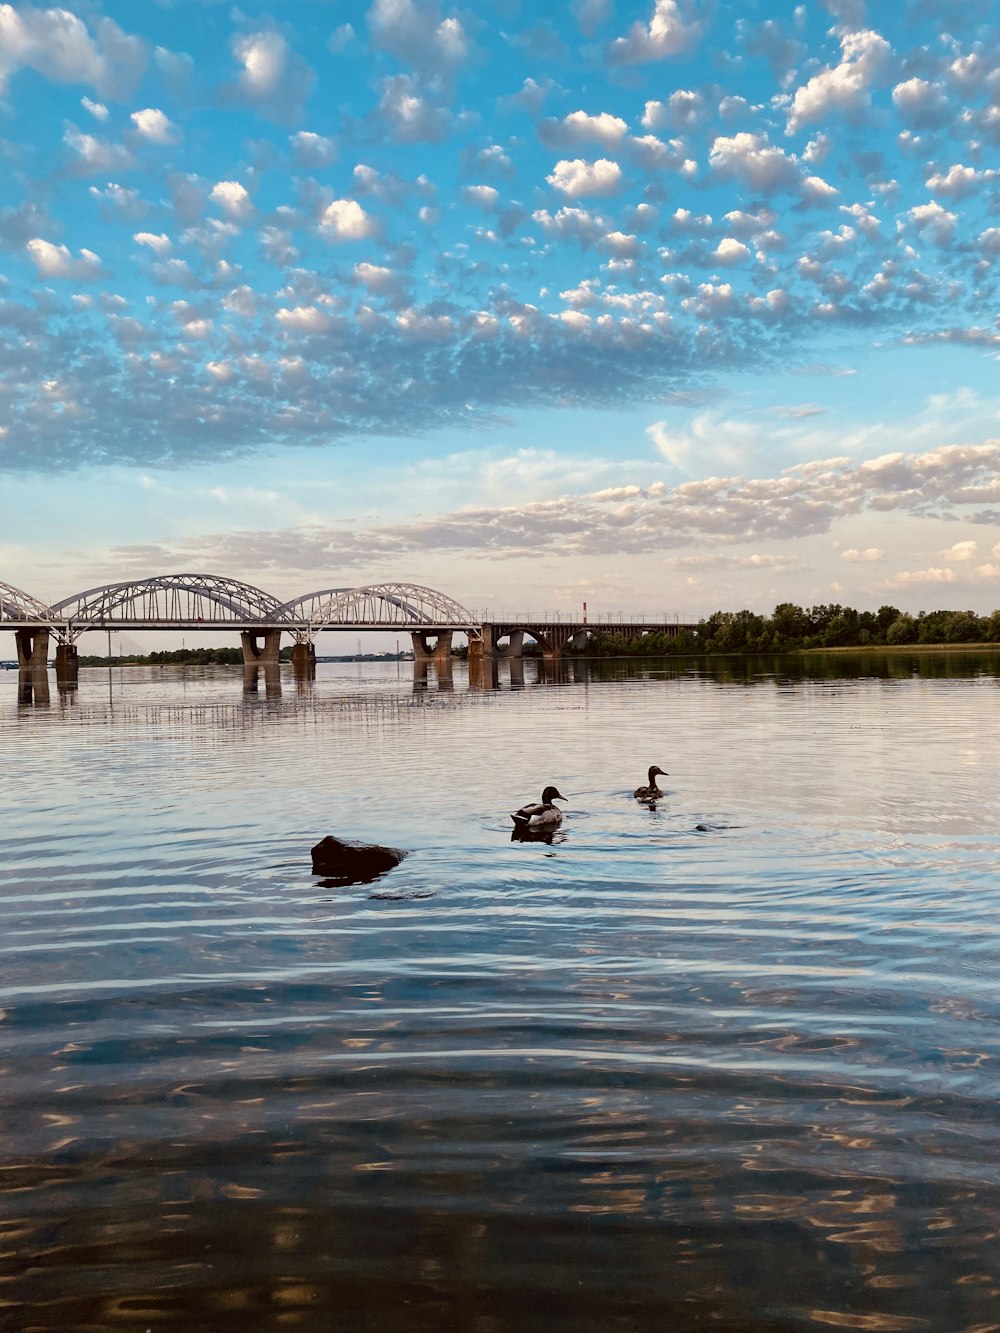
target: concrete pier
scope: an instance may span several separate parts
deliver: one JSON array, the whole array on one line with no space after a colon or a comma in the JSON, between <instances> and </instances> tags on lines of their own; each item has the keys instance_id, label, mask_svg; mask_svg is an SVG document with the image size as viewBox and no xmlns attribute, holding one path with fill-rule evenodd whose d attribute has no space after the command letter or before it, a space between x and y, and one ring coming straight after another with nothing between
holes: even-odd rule
<instances>
[{"instance_id":1,"label":"concrete pier","mask_svg":"<svg viewBox=\"0 0 1000 1333\"><path fill-rule=\"evenodd\" d=\"M297 679L311 679L316 677L316 652L314 643L302 641L295 644L292 653L293 672Z\"/></svg>"},{"instance_id":2,"label":"concrete pier","mask_svg":"<svg viewBox=\"0 0 1000 1333\"><path fill-rule=\"evenodd\" d=\"M278 664L282 630L268 629L260 631L241 631L241 641L245 666Z\"/></svg>"},{"instance_id":3,"label":"concrete pier","mask_svg":"<svg viewBox=\"0 0 1000 1333\"><path fill-rule=\"evenodd\" d=\"M48 656L50 632L47 628L20 628L15 630L18 664L20 669L46 669L48 662Z\"/></svg>"},{"instance_id":4,"label":"concrete pier","mask_svg":"<svg viewBox=\"0 0 1000 1333\"><path fill-rule=\"evenodd\" d=\"M449 630L433 631L421 631L411 631L411 637L415 661L434 661L440 663L451 661L453 631ZM432 649L429 644L429 638L435 638L436 642Z\"/></svg>"},{"instance_id":5,"label":"concrete pier","mask_svg":"<svg viewBox=\"0 0 1000 1333\"><path fill-rule=\"evenodd\" d=\"M79 675L79 654L76 645L68 643L57 643L54 662L57 681L61 686L77 684Z\"/></svg>"}]
</instances>

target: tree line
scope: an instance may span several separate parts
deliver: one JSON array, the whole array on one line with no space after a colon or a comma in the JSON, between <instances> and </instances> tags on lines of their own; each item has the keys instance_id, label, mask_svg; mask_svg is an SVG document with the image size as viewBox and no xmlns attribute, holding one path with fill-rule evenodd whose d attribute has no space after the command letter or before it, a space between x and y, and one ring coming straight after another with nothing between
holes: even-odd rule
<instances>
[{"instance_id":1,"label":"tree line","mask_svg":"<svg viewBox=\"0 0 1000 1333\"><path fill-rule=\"evenodd\" d=\"M890 646L920 644L975 644L1000 642L1000 610L982 616L972 611L939 610L912 615L887 604L875 611L858 611L835 603L804 608L788 602L777 605L770 617L747 610L716 612L699 622L695 630L680 629L676 633L652 632L629 638L597 633L590 638L586 652L598 656L789 652L803 649Z\"/></svg>"}]
</instances>

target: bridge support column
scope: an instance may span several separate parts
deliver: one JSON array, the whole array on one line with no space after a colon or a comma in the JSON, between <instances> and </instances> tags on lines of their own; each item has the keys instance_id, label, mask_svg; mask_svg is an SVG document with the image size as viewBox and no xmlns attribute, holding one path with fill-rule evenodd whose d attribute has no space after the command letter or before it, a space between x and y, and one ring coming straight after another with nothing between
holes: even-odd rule
<instances>
[{"instance_id":1,"label":"bridge support column","mask_svg":"<svg viewBox=\"0 0 1000 1333\"><path fill-rule=\"evenodd\" d=\"M575 627L557 625L546 629L545 638L540 640L543 651L543 658L550 661L556 661L560 659L564 650L576 633Z\"/></svg>"},{"instance_id":2,"label":"bridge support column","mask_svg":"<svg viewBox=\"0 0 1000 1333\"><path fill-rule=\"evenodd\" d=\"M485 623L480 626L480 636L476 638L470 635L468 645L468 661L480 661L492 659L496 656L496 638L495 627L491 624Z\"/></svg>"},{"instance_id":3,"label":"bridge support column","mask_svg":"<svg viewBox=\"0 0 1000 1333\"><path fill-rule=\"evenodd\" d=\"M54 660L57 683L61 685L76 684L78 680L79 666L79 657L78 650L75 644L61 642L57 644Z\"/></svg>"},{"instance_id":4,"label":"bridge support column","mask_svg":"<svg viewBox=\"0 0 1000 1333\"><path fill-rule=\"evenodd\" d=\"M22 628L15 631L19 669L45 669L48 663L49 633L48 628Z\"/></svg>"},{"instance_id":5,"label":"bridge support column","mask_svg":"<svg viewBox=\"0 0 1000 1333\"><path fill-rule=\"evenodd\" d=\"M438 663L450 663L453 633L451 630L442 630L436 634L436 645L432 648L428 645L429 632L421 631L411 631L411 636L415 661L423 661L432 660Z\"/></svg>"},{"instance_id":6,"label":"bridge support column","mask_svg":"<svg viewBox=\"0 0 1000 1333\"><path fill-rule=\"evenodd\" d=\"M523 654L523 645L524 633L523 629L517 629L511 631L509 635L509 645L502 655L511 658L521 658Z\"/></svg>"},{"instance_id":7,"label":"bridge support column","mask_svg":"<svg viewBox=\"0 0 1000 1333\"><path fill-rule=\"evenodd\" d=\"M292 655L293 671L296 678L305 679L313 679L316 674L316 657L315 644L308 642L297 642L293 648Z\"/></svg>"},{"instance_id":8,"label":"bridge support column","mask_svg":"<svg viewBox=\"0 0 1000 1333\"><path fill-rule=\"evenodd\" d=\"M281 630L266 630L262 631L241 631L241 639L245 666L250 665L277 666L279 657Z\"/></svg>"}]
</instances>

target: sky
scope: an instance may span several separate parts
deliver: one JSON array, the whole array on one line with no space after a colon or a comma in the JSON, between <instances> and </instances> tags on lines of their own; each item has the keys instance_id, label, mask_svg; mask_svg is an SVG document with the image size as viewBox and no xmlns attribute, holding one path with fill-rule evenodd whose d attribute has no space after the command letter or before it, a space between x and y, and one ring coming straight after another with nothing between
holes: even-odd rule
<instances>
[{"instance_id":1,"label":"sky","mask_svg":"<svg viewBox=\"0 0 1000 1333\"><path fill-rule=\"evenodd\" d=\"M61 8L0 3L0 578L49 603L104 583L192 570L237 578L286 599L318 589L391 581L427 584L484 613L589 609L696 620L720 609L769 611L779 602L992 610L1000 606L1000 329L996 304L1000 244L1000 22L993 0L812 0L798 7L741 0L474 0L250 0L68 0Z\"/></svg>"}]
</instances>

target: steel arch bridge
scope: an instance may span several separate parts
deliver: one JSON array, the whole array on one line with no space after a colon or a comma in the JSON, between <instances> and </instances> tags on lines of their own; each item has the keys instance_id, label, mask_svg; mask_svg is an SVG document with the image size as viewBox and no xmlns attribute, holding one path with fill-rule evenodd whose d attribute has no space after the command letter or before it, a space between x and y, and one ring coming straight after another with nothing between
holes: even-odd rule
<instances>
[{"instance_id":1,"label":"steel arch bridge","mask_svg":"<svg viewBox=\"0 0 1000 1333\"><path fill-rule=\"evenodd\" d=\"M278 628L292 630L303 628L292 622L279 599L250 584L219 576L182 573L107 585L91 589L55 603L51 609L57 620L66 623L65 636L72 642L88 629L121 627L161 629L190 628Z\"/></svg>"},{"instance_id":2,"label":"steel arch bridge","mask_svg":"<svg viewBox=\"0 0 1000 1333\"><path fill-rule=\"evenodd\" d=\"M352 588L327 589L305 595L284 604L280 610L291 618L304 623L310 637L325 629L404 629L412 631L462 631L474 638L479 638L479 622L473 613L447 595L425 586L406 583L383 583Z\"/></svg>"},{"instance_id":3,"label":"steel arch bridge","mask_svg":"<svg viewBox=\"0 0 1000 1333\"><path fill-rule=\"evenodd\" d=\"M53 626L61 618L54 610L43 602L11 584L0 581L0 621L17 624Z\"/></svg>"}]
</instances>

